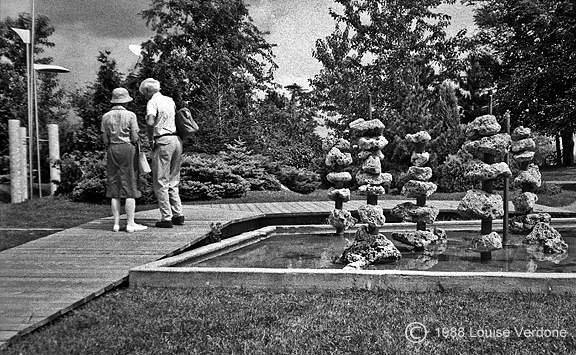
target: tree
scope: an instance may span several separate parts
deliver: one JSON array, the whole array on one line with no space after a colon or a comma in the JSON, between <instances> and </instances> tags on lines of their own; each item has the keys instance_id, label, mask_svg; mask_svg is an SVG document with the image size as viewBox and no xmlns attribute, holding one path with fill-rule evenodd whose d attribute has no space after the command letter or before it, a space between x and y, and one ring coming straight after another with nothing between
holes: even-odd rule
<instances>
[{"instance_id":1,"label":"tree","mask_svg":"<svg viewBox=\"0 0 576 355\"><path fill-rule=\"evenodd\" d=\"M212 1L190 0L153 0L149 9L141 13L150 28L156 32L155 36L143 44L144 53L139 78L154 77L161 81L164 93L174 98L178 106L188 104L196 114L197 120L202 129L197 133L194 142L196 149L210 152L222 149L235 138L232 134L244 135L250 126L249 119L253 101L253 91L258 88L263 88L271 83L273 70L277 67L273 61L272 46L263 39L264 34L253 23L249 15L247 7L242 0L216 0ZM253 141L253 137L240 137L249 143Z\"/></svg>"},{"instance_id":2,"label":"tree","mask_svg":"<svg viewBox=\"0 0 576 355\"><path fill-rule=\"evenodd\" d=\"M346 129L349 122L357 118L367 118L369 99L374 107L374 116L382 120L387 127L386 134L391 142L385 154L400 163L407 162L409 151L399 145L406 134L433 127L435 118L430 116L430 107L438 98L436 88L445 78L454 78L458 72L458 44L464 33L452 38L447 38L446 29L450 22L449 16L436 10L439 5L454 2L450 0L397 0L389 1L335 0L344 7L342 15L331 10L330 15L337 21L335 31L325 39L317 41L314 55L323 65L321 72L312 81L314 101L324 110L335 115L342 115L332 125L341 132Z\"/></svg>"},{"instance_id":3,"label":"tree","mask_svg":"<svg viewBox=\"0 0 576 355\"><path fill-rule=\"evenodd\" d=\"M480 31L476 37L477 45L487 47L497 56L498 64L493 70L498 89L494 108L499 112L510 110L513 124L529 126L538 131L554 135L560 132L564 135L565 151L571 151L573 145L572 134L576 128L574 117L576 113L576 69L574 65L574 53L576 53L576 6L572 0L515 0L503 2L494 0L470 0L469 3L477 6L475 21ZM566 154L564 164L571 164L573 160L572 154Z\"/></svg>"},{"instance_id":4,"label":"tree","mask_svg":"<svg viewBox=\"0 0 576 355\"><path fill-rule=\"evenodd\" d=\"M298 103L293 95L290 99L276 91L270 90L264 99L259 102L253 115L255 124L251 128L257 138L254 145L254 150L271 157L278 162L298 168L305 168L311 170L317 170L320 166L318 159L323 157L321 139L316 132L317 124L315 113L302 96L303 102ZM295 85L293 93L300 91Z\"/></svg>"}]
</instances>

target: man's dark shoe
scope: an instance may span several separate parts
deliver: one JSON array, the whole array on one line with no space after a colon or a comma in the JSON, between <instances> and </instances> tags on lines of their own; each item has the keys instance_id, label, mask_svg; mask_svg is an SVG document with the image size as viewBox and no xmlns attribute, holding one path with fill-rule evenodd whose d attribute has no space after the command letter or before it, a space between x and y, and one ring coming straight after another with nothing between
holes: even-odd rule
<instances>
[{"instance_id":1,"label":"man's dark shoe","mask_svg":"<svg viewBox=\"0 0 576 355\"><path fill-rule=\"evenodd\" d=\"M173 225L184 225L185 217L183 216L179 216L177 217L172 217L172 221Z\"/></svg>"},{"instance_id":2,"label":"man's dark shoe","mask_svg":"<svg viewBox=\"0 0 576 355\"><path fill-rule=\"evenodd\" d=\"M172 221L160 221L155 223L155 226L159 228L173 228L173 224Z\"/></svg>"}]
</instances>

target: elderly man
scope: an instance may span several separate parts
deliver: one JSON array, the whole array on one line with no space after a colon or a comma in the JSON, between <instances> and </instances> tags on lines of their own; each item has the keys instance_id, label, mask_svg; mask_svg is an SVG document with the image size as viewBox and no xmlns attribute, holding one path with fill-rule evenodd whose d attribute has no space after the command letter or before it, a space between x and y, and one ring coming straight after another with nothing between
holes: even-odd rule
<instances>
[{"instance_id":1,"label":"elderly man","mask_svg":"<svg viewBox=\"0 0 576 355\"><path fill-rule=\"evenodd\" d=\"M173 99L160 93L160 82L152 78L148 78L140 84L139 91L148 101L146 109L146 121L148 137L152 150L152 163L153 185L158 202L161 215L161 220L155 223L156 227L165 228L171 228L175 225L184 225L184 219L178 187L180 180L180 175L182 148L182 142L176 134L175 113L175 104Z\"/></svg>"}]
</instances>

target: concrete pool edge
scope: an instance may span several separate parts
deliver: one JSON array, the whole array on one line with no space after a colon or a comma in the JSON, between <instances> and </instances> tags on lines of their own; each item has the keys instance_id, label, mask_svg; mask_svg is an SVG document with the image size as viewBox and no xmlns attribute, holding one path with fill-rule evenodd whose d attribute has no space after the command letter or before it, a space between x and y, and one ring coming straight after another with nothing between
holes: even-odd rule
<instances>
[{"instance_id":1,"label":"concrete pool edge","mask_svg":"<svg viewBox=\"0 0 576 355\"><path fill-rule=\"evenodd\" d=\"M299 225L295 226L269 226L251 231L168 258L163 259L131 269L129 273L129 285L134 286L175 287L226 287L268 289L309 290L336 289L357 289L376 290L381 289L418 292L451 290L485 292L576 293L576 273L535 273L513 272L451 272L407 270L351 270L329 269L300 269L209 267L182 267L174 266L192 258L211 258L220 251L240 248L265 238L279 228L286 230L302 230L313 229L328 232L334 229L329 226L317 226ZM443 227L455 230L476 226L474 221L453 221L457 223L443 223ZM405 229L410 225L405 223L392 223L382 228L384 232ZM565 226L576 223L574 219L558 220L554 224Z\"/></svg>"}]
</instances>

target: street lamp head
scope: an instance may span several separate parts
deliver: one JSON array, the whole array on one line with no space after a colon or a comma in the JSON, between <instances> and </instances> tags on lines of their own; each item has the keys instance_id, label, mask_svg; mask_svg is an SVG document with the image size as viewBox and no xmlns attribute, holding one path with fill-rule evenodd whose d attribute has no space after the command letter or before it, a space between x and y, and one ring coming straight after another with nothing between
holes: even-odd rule
<instances>
[{"instance_id":1,"label":"street lamp head","mask_svg":"<svg viewBox=\"0 0 576 355\"><path fill-rule=\"evenodd\" d=\"M139 45L133 45L133 44L128 46L130 51L134 54L138 56L140 56L142 52L142 47Z\"/></svg>"},{"instance_id":2,"label":"street lamp head","mask_svg":"<svg viewBox=\"0 0 576 355\"><path fill-rule=\"evenodd\" d=\"M43 72L62 73L66 73L70 72L70 70L61 66L56 65L52 65L40 64L35 63L34 65L34 69L38 72Z\"/></svg>"}]
</instances>

